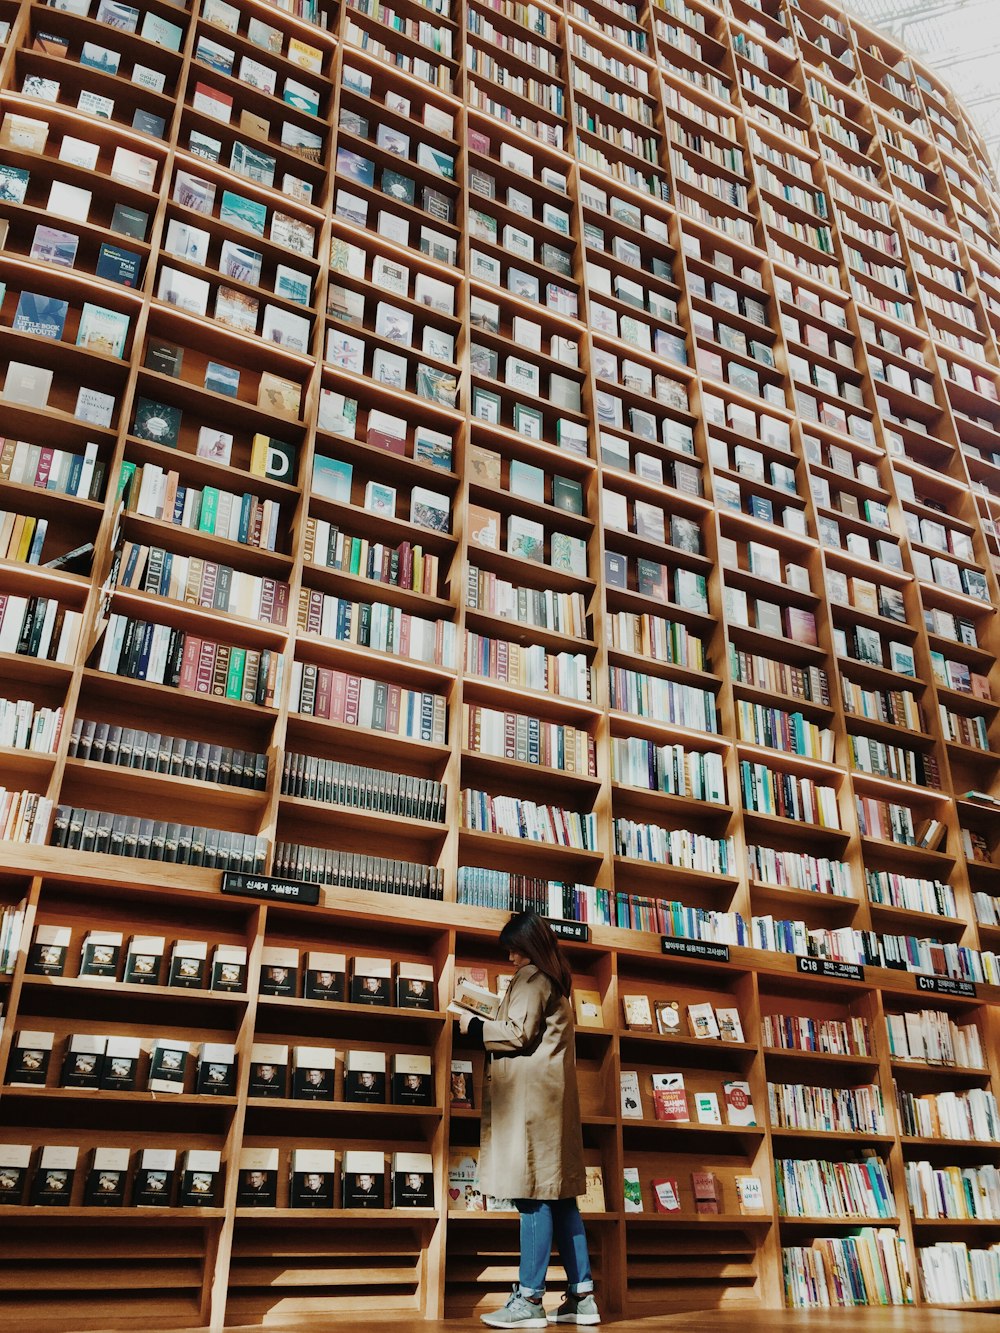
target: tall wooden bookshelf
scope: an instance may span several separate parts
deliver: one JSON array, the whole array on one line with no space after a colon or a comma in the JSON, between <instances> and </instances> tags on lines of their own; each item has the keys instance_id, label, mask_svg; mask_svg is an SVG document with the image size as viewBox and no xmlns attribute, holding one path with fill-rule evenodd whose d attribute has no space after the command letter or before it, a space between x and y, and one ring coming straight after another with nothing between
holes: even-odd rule
<instances>
[{"instance_id":1,"label":"tall wooden bookshelf","mask_svg":"<svg viewBox=\"0 0 1000 1333\"><path fill-rule=\"evenodd\" d=\"M834 1304L859 1280L871 1301L998 1309L1000 993L1000 585L1000 215L990 159L965 113L931 71L826 0L585 0L296 3L0 0L0 453L4 840L0 845L0 1149L31 1148L23 1190L0 1184L5 1318L35 1329L170 1327L473 1315L498 1299L516 1272L516 1219L449 1207L448 1157L478 1144L483 1068L443 1011L458 971L505 969L495 936L512 905L587 926L570 948L577 987L600 994L600 1015L577 1033L587 1162L603 1172L605 1210L586 1214L603 1308L623 1312L818 1303L820 1254ZM357 1209L292 1206L293 1150L355 1151L430 1153L435 1207ZM433 964L433 1008L379 1008L261 991L265 948ZM433 1104L361 1106L344 1099L344 1054L358 1049L431 1056ZM145 1148L220 1154L212 1207L138 1205L133 1181ZM260 1096L250 1078L254 1044L336 1049L332 1102ZM749 1083L757 1124L665 1123L654 1118L651 1074L683 1072L689 1094ZM742 1041L633 1031L623 1023L623 996L737 1009ZM80 1035L141 1040L136 1090L61 1086L64 1051ZM246 950L246 985L231 991L166 984L175 941ZM318 907L221 893L224 869L320 885ZM816 1174L853 1176L878 1159L887 1191L841 1208L808 1206ZM131 1151L123 1206L85 1203L91 1149ZM276 1206L245 1207L237 1173L244 1151L278 1150ZM68 1204L32 1203L45 1147L80 1150ZM152 1043L167 1036L192 1045L182 1092L147 1091ZM235 1047L235 1081L223 1096L197 1091L196 1052L206 1041ZM163 937L166 953L151 985L122 980L130 937ZM78 976L92 931L123 936L116 976ZM44 1084L11 1075L37 1034L52 1036ZM451 1060L473 1059L473 1106L450 1107ZM58 974L39 975L33 944L69 930ZM717 1213L696 1212L691 1175L711 1171L722 1190ZM740 1211L738 1175L759 1178L763 1210ZM657 1212L653 1181L676 1179L680 1208ZM641 1104L622 1113L621 1073L637 1075ZM624 1171L636 1172L642 1211L625 1204ZM864 1098L878 1113L849 1128Z\"/></svg>"}]
</instances>

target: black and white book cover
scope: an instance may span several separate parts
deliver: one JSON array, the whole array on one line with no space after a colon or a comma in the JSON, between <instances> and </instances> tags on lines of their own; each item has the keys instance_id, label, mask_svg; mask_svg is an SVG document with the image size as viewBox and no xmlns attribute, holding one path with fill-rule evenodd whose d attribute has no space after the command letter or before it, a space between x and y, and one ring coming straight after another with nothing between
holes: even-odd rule
<instances>
[{"instance_id":1,"label":"black and white book cover","mask_svg":"<svg viewBox=\"0 0 1000 1333\"><path fill-rule=\"evenodd\" d=\"M363 956L353 958L352 964L350 988L350 999L352 1003L383 1006L389 1006L392 965L390 959Z\"/></svg>"},{"instance_id":2,"label":"black and white book cover","mask_svg":"<svg viewBox=\"0 0 1000 1333\"><path fill-rule=\"evenodd\" d=\"M383 1208L385 1204L385 1160L384 1153L366 1150L345 1150L342 1163L342 1207L346 1209L353 1208Z\"/></svg>"},{"instance_id":3,"label":"black and white book cover","mask_svg":"<svg viewBox=\"0 0 1000 1333\"><path fill-rule=\"evenodd\" d=\"M298 993L298 981L299 953L298 949L275 946L265 946L262 952L260 980L260 994L266 996L295 997Z\"/></svg>"},{"instance_id":4,"label":"black and white book cover","mask_svg":"<svg viewBox=\"0 0 1000 1333\"><path fill-rule=\"evenodd\" d=\"M171 952L167 984L171 987L193 989L203 989L207 967L208 946L206 941L179 940L174 942Z\"/></svg>"},{"instance_id":5,"label":"black and white book cover","mask_svg":"<svg viewBox=\"0 0 1000 1333\"><path fill-rule=\"evenodd\" d=\"M336 1164L336 1155L334 1151L309 1149L292 1149L290 1200L292 1208L309 1209L329 1209L333 1207Z\"/></svg>"},{"instance_id":6,"label":"black and white book cover","mask_svg":"<svg viewBox=\"0 0 1000 1333\"><path fill-rule=\"evenodd\" d=\"M237 1198L237 1208L273 1208L277 1206L277 1187L279 1163L279 1148L243 1148L240 1153L238 1173Z\"/></svg>"},{"instance_id":7,"label":"black and white book cover","mask_svg":"<svg viewBox=\"0 0 1000 1333\"><path fill-rule=\"evenodd\" d=\"M230 1043L212 1043L206 1042L201 1045L198 1060L196 1078L196 1092L203 1095L220 1096L232 1096L235 1092L235 1046Z\"/></svg>"},{"instance_id":8,"label":"black and white book cover","mask_svg":"<svg viewBox=\"0 0 1000 1333\"><path fill-rule=\"evenodd\" d=\"M22 1203L28 1174L32 1149L30 1145L0 1144L0 1205L17 1206Z\"/></svg>"},{"instance_id":9,"label":"black and white book cover","mask_svg":"<svg viewBox=\"0 0 1000 1333\"><path fill-rule=\"evenodd\" d=\"M124 975L124 981L131 984L152 985L158 984L165 947L165 939L161 936L132 936L128 943Z\"/></svg>"},{"instance_id":10,"label":"black and white book cover","mask_svg":"<svg viewBox=\"0 0 1000 1333\"><path fill-rule=\"evenodd\" d=\"M188 1149L182 1154L180 1164L180 1181L178 1202L181 1207L195 1207L210 1208L216 1206L220 1179L221 1155L220 1150Z\"/></svg>"},{"instance_id":11,"label":"black and white book cover","mask_svg":"<svg viewBox=\"0 0 1000 1333\"><path fill-rule=\"evenodd\" d=\"M79 976L84 977L99 977L116 979L123 942L122 932L100 931L90 931L84 939L82 949Z\"/></svg>"},{"instance_id":12,"label":"black and white book cover","mask_svg":"<svg viewBox=\"0 0 1000 1333\"><path fill-rule=\"evenodd\" d=\"M62 976L65 972L67 953L71 940L71 928L67 926L59 926L37 925L33 941L28 953L26 971L33 975Z\"/></svg>"},{"instance_id":13,"label":"black and white book cover","mask_svg":"<svg viewBox=\"0 0 1000 1333\"><path fill-rule=\"evenodd\" d=\"M116 1036L108 1036L100 1082L101 1089L111 1089L119 1091L135 1091L141 1052L140 1038Z\"/></svg>"},{"instance_id":14,"label":"black and white book cover","mask_svg":"<svg viewBox=\"0 0 1000 1333\"><path fill-rule=\"evenodd\" d=\"M100 1086L107 1041L107 1036L87 1034L71 1034L68 1038L62 1066L60 1082L62 1087L97 1090Z\"/></svg>"},{"instance_id":15,"label":"black and white book cover","mask_svg":"<svg viewBox=\"0 0 1000 1333\"><path fill-rule=\"evenodd\" d=\"M348 1050L345 1056L344 1077L344 1100L351 1102L386 1103L386 1060L385 1053L380 1051L370 1051Z\"/></svg>"},{"instance_id":16,"label":"black and white book cover","mask_svg":"<svg viewBox=\"0 0 1000 1333\"><path fill-rule=\"evenodd\" d=\"M433 964L400 961L396 967L396 987L395 1002L398 1007L415 1009L434 1010L436 1005Z\"/></svg>"},{"instance_id":17,"label":"black and white book cover","mask_svg":"<svg viewBox=\"0 0 1000 1333\"><path fill-rule=\"evenodd\" d=\"M131 1151L127 1148L116 1148L98 1147L93 1150L90 1167L84 1183L84 1206L103 1207L122 1207L125 1201Z\"/></svg>"},{"instance_id":18,"label":"black and white book cover","mask_svg":"<svg viewBox=\"0 0 1000 1333\"><path fill-rule=\"evenodd\" d=\"M150 1092L183 1093L190 1051L190 1042L168 1036L155 1039L151 1052L148 1085Z\"/></svg>"},{"instance_id":19,"label":"black and white book cover","mask_svg":"<svg viewBox=\"0 0 1000 1333\"><path fill-rule=\"evenodd\" d=\"M345 998L346 966L345 954L313 951L306 952L304 994L306 999L342 1002Z\"/></svg>"},{"instance_id":20,"label":"black and white book cover","mask_svg":"<svg viewBox=\"0 0 1000 1333\"><path fill-rule=\"evenodd\" d=\"M218 944L212 953L211 990L235 993L245 992L247 988L247 946Z\"/></svg>"},{"instance_id":21,"label":"black and white book cover","mask_svg":"<svg viewBox=\"0 0 1000 1333\"><path fill-rule=\"evenodd\" d=\"M252 1097L283 1098L286 1094L289 1053L289 1045L266 1043L254 1043L251 1048L251 1060L248 1095Z\"/></svg>"},{"instance_id":22,"label":"black and white book cover","mask_svg":"<svg viewBox=\"0 0 1000 1333\"><path fill-rule=\"evenodd\" d=\"M392 1158L392 1206L398 1208L429 1208L434 1206L433 1166L431 1154L427 1153L394 1152Z\"/></svg>"},{"instance_id":23,"label":"black and white book cover","mask_svg":"<svg viewBox=\"0 0 1000 1333\"><path fill-rule=\"evenodd\" d=\"M133 1187L132 1200L134 1207L171 1207L177 1154L175 1149L161 1149L147 1148L140 1151Z\"/></svg>"},{"instance_id":24,"label":"black and white book cover","mask_svg":"<svg viewBox=\"0 0 1000 1333\"><path fill-rule=\"evenodd\" d=\"M79 1152L79 1147L48 1145L42 1148L31 1186L30 1201L34 1206L67 1207L70 1203Z\"/></svg>"},{"instance_id":25,"label":"black and white book cover","mask_svg":"<svg viewBox=\"0 0 1000 1333\"><path fill-rule=\"evenodd\" d=\"M391 1067L392 1087L392 1101L394 1105L433 1106L432 1062L429 1054L413 1054L393 1053Z\"/></svg>"},{"instance_id":26,"label":"black and white book cover","mask_svg":"<svg viewBox=\"0 0 1000 1333\"><path fill-rule=\"evenodd\" d=\"M54 1033L31 1030L21 1030L16 1035L9 1059L7 1081L10 1086L45 1086L54 1042Z\"/></svg>"},{"instance_id":27,"label":"black and white book cover","mask_svg":"<svg viewBox=\"0 0 1000 1333\"><path fill-rule=\"evenodd\" d=\"M295 1046L292 1055L292 1097L301 1100L334 1100L336 1052L335 1048L303 1046Z\"/></svg>"}]
</instances>

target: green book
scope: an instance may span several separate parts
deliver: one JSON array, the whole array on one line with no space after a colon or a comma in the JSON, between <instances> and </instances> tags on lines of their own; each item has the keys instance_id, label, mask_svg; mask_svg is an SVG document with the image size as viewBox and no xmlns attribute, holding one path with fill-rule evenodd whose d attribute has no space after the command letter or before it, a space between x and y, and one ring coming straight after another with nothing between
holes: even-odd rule
<instances>
[{"instance_id":1,"label":"green book","mask_svg":"<svg viewBox=\"0 0 1000 1333\"><path fill-rule=\"evenodd\" d=\"M217 488L206 486L202 492L202 503L198 529L205 532L214 533L218 510L219 493Z\"/></svg>"},{"instance_id":2,"label":"green book","mask_svg":"<svg viewBox=\"0 0 1000 1333\"><path fill-rule=\"evenodd\" d=\"M242 694L242 687L247 649L234 646L231 651L225 693L227 698L239 700Z\"/></svg>"}]
</instances>

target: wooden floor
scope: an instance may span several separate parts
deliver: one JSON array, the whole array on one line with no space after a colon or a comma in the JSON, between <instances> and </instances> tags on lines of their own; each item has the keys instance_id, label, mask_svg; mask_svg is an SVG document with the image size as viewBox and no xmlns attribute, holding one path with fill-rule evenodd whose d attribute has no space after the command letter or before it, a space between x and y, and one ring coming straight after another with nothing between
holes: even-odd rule
<instances>
[{"instance_id":1,"label":"wooden floor","mask_svg":"<svg viewBox=\"0 0 1000 1333\"><path fill-rule=\"evenodd\" d=\"M1000 1314L937 1310L878 1309L862 1311L754 1311L702 1312L606 1321L601 1327L614 1329L616 1333L727 1333L1000 1333ZM356 1328L407 1330L413 1333L467 1333L484 1327L477 1320L414 1321L404 1319L380 1320L367 1314L356 1324L338 1321L323 1326L314 1322L306 1324L257 1325L229 1329L226 1333L266 1333L267 1328L279 1333L315 1333L320 1329L347 1332Z\"/></svg>"}]
</instances>

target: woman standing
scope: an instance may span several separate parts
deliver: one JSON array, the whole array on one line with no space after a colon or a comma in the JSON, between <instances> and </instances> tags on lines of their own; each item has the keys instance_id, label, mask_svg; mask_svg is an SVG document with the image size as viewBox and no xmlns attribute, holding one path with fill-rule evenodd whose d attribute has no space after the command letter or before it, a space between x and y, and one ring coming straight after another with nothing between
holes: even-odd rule
<instances>
[{"instance_id":1,"label":"woman standing","mask_svg":"<svg viewBox=\"0 0 1000 1333\"><path fill-rule=\"evenodd\" d=\"M513 1198L520 1215L520 1279L505 1307L481 1320L493 1328L542 1328L549 1322L585 1325L599 1324L585 1234L576 1199L586 1187L576 1070L570 971L554 934L538 914L524 912L513 915L498 937L516 971L495 1020L483 1020L465 1013L459 1019L461 1031L482 1044L490 1056L483 1100L480 1177L482 1194ZM541 1302L554 1237L567 1275L568 1291L557 1312L547 1317Z\"/></svg>"}]
</instances>

